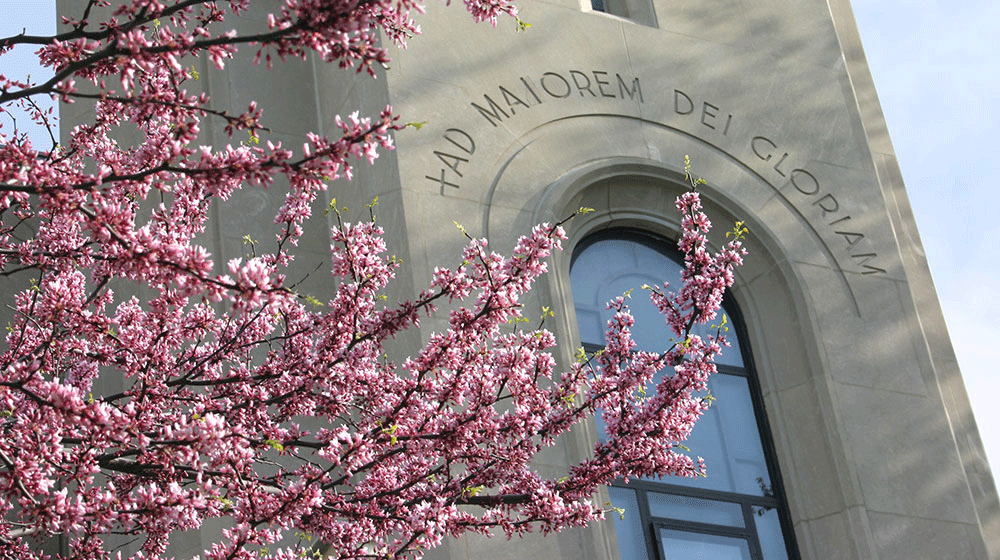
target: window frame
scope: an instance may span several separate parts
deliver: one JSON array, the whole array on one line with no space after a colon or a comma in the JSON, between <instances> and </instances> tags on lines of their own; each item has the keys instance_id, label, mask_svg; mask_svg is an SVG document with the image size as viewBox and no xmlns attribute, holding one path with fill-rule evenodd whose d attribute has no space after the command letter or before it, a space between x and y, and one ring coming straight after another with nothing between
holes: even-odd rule
<instances>
[{"instance_id":1,"label":"window frame","mask_svg":"<svg viewBox=\"0 0 1000 560\"><path fill-rule=\"evenodd\" d=\"M661 481L631 480L627 484L621 479L613 481L609 486L635 491L641 527L649 560L664 560L665 556L658 533L661 528L680 530L686 532L740 538L747 541L753 560L764 560L756 526L757 508L776 509L788 560L801 560L771 429L766 410L762 391L750 348L749 334L741 311L728 289L723 298L722 311L729 317L732 335L738 338L743 367L716 363L718 374L744 377L746 381L761 443L762 451L770 480L770 495L760 496L676 485ZM659 517L650 514L648 492L654 492L738 504L743 517L744 528L678 519ZM593 232L585 236L575 245L568 268L571 273L579 255L595 243L606 240L618 240L633 241L660 253L683 269L683 256L674 240L640 229L621 227L614 227ZM604 346L581 342L581 346L589 353L600 350Z\"/></svg>"},{"instance_id":2,"label":"window frame","mask_svg":"<svg viewBox=\"0 0 1000 560\"><path fill-rule=\"evenodd\" d=\"M590 11L594 13L600 13L618 17L636 23L650 27L658 27L654 6L652 0L589 0Z\"/></svg>"}]
</instances>

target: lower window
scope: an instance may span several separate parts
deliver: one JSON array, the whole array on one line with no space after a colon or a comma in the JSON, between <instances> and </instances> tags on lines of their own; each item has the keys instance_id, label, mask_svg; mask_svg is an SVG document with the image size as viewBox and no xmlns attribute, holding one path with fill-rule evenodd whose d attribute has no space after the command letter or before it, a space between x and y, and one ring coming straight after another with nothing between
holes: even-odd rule
<instances>
[{"instance_id":1,"label":"lower window","mask_svg":"<svg viewBox=\"0 0 1000 560\"><path fill-rule=\"evenodd\" d=\"M729 301L723 305L734 327L727 338L732 345L718 359L718 372L708 382L714 404L698 421L686 444L692 456L704 456L708 477L701 478L670 477L660 480L634 480L612 484L609 491L613 505L625 513L614 520L622 560L799 560L758 384L752 369L738 309ZM570 275L583 347L593 352L602 346L604 327L612 314L605 308L608 300L642 284L679 286L681 263L672 242L631 230L611 230L586 238L575 250ZM670 333L663 319L648 300L636 294L629 302L636 322L632 332L640 350L661 351L670 346Z\"/></svg>"}]
</instances>

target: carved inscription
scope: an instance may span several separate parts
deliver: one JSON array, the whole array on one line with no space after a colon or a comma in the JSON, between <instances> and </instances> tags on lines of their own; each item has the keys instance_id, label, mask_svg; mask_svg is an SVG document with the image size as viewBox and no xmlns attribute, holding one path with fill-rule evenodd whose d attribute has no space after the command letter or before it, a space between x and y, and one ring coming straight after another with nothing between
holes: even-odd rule
<instances>
[{"instance_id":1,"label":"carved inscription","mask_svg":"<svg viewBox=\"0 0 1000 560\"><path fill-rule=\"evenodd\" d=\"M518 82L513 85L498 85L496 92L484 93L482 102L477 101L471 102L471 106L494 127L504 120L509 119L521 112L549 101L573 98L595 99L610 98L644 101L639 77L630 77L597 70L584 71L570 70L562 73L549 71L535 77L520 77Z\"/></svg>"},{"instance_id":2,"label":"carved inscription","mask_svg":"<svg viewBox=\"0 0 1000 560\"><path fill-rule=\"evenodd\" d=\"M714 100L706 100L681 89L673 89L672 94L673 113L690 124L684 128L739 161L760 171L772 185L790 184L793 189L789 198L822 233L842 241L842 248L861 274L868 275L888 272L878 265L878 254L871 249L872 243L860 229L853 226L852 217L837 197L809 167L772 137L740 129L739 119ZM639 77L598 70L568 70L560 72L548 71L536 75L519 77L516 81L498 85L469 104L475 115L495 127L542 104L571 100L606 102L610 100L645 103ZM438 169L424 176L445 195L460 189L467 170L475 165L476 141L466 129L447 128L432 153ZM725 137L724 148L715 142ZM804 203L792 199L798 196L804 197Z\"/></svg>"},{"instance_id":3,"label":"carved inscription","mask_svg":"<svg viewBox=\"0 0 1000 560\"><path fill-rule=\"evenodd\" d=\"M835 195L824 188L815 174L804 168L795 166L789 159L791 155L788 151L780 149L776 142L765 136L753 136L749 144L754 157L770 165L770 171L782 178L786 178L798 193L808 198L810 205L820 212L819 218L828 227L832 228L834 234L843 240L845 249L860 269L861 274L885 273L887 270L869 263L878 256L872 252L859 252L859 243L866 237L863 233L853 230L850 222L851 216L841 209L841 205Z\"/></svg>"},{"instance_id":4,"label":"carved inscription","mask_svg":"<svg viewBox=\"0 0 1000 560\"><path fill-rule=\"evenodd\" d=\"M559 72L547 71L537 75L519 77L516 82L498 85L496 89L484 93L481 101L471 101L470 107L495 128L500 123L539 105L569 99L578 99L599 101L614 99L645 103L639 78L601 70L568 70ZM464 129L450 128L444 132L438 148L432 151L437 169L425 175L425 179L434 183L442 195L460 189L466 168L473 163L473 157L476 151L476 143L472 135Z\"/></svg>"},{"instance_id":5,"label":"carved inscription","mask_svg":"<svg viewBox=\"0 0 1000 560\"><path fill-rule=\"evenodd\" d=\"M781 149L779 143L767 136L755 134L751 131L746 146L751 154L742 155L738 152L743 149L738 144L730 147L728 153L737 159L758 168L754 163L765 163L767 179L774 185L790 183L795 193L805 198L808 210L803 214L821 230L843 242L842 248L857 267L857 272L867 275L887 272L877 264L877 253L871 250L864 233L852 227L851 216L842 205L836 194L825 188L818 177L804 165L795 164L796 157L788 150ZM720 136L729 137L735 121L733 114L723 110L719 104L701 98L676 88L673 92L673 108L675 114L689 117L692 126L690 130L706 140L718 140ZM733 132L732 136L744 137ZM801 208L798 201L791 201Z\"/></svg>"},{"instance_id":6,"label":"carved inscription","mask_svg":"<svg viewBox=\"0 0 1000 560\"><path fill-rule=\"evenodd\" d=\"M719 107L707 101L701 101L700 104L696 104L689 95L680 90L674 89L674 111L679 115L687 115L696 114L699 118L700 124L708 129L720 131L723 136L727 136L733 120L733 114L728 114L721 116Z\"/></svg>"},{"instance_id":7,"label":"carved inscription","mask_svg":"<svg viewBox=\"0 0 1000 560\"><path fill-rule=\"evenodd\" d=\"M472 137L463 130L449 127L441 137L453 146L432 151L434 155L440 160L444 167L440 168L440 172L434 176L428 175L424 177L430 180L439 183L441 194L445 194L446 187L457 189L461 186L456 181L464 176L461 168L462 164L469 163L469 157L475 153L475 143Z\"/></svg>"}]
</instances>

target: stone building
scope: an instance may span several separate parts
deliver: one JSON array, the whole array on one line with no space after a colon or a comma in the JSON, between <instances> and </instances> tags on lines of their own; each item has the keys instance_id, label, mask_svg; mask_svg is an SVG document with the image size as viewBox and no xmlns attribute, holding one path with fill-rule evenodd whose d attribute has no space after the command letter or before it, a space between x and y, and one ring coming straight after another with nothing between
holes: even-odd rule
<instances>
[{"instance_id":1,"label":"stone building","mask_svg":"<svg viewBox=\"0 0 1000 560\"><path fill-rule=\"evenodd\" d=\"M202 68L203 85L216 101L237 108L256 98L274 123L289 123L272 137L299 146L305 130L333 130L335 114L375 113L387 104L424 127L398 132L397 147L332 195L351 208L361 208L377 194L392 250L408 264L398 288L404 295L425 284L436 264L449 264L464 242L451 225L456 220L502 249L537 222L560 219L583 205L597 210L570 223L567 250L555 257L533 303L555 309L554 331L565 343L558 358L569 361L573 348L592 342L601 313L592 303L632 279L667 273L673 266L670 242L679 228L673 200L683 188L684 155L708 182L701 190L719 230L738 218L751 230L749 262L739 271L728 309L738 319L739 349L723 361L714 415L700 441L721 474L702 486L648 481L610 488L606 498L627 509L626 519L542 538L518 540L464 538L433 552L433 558L662 558L757 558L885 560L1000 558L1000 508L850 8L848 0L594 0L525 0L520 17L533 26L521 34L506 20L496 29L473 23L462 8L433 5L421 22L424 34L394 54L392 67L374 82L310 62L280 65L267 81L239 70ZM239 252L239 240L280 203L280 193L252 191L220 209L216 256L222 261ZM539 469L558 469L601 434L596 426L550 453ZM316 242L303 250L326 254L325 225L316 223ZM80 117L71 106L64 108L64 123Z\"/></svg>"},{"instance_id":2,"label":"stone building","mask_svg":"<svg viewBox=\"0 0 1000 560\"><path fill-rule=\"evenodd\" d=\"M636 558L746 558L758 545L766 558L859 559L1000 558L1000 511L865 58L847 0L761 2L642 0L608 1L596 7L571 0L524 3L521 17L533 25L526 33L477 28L458 10L434 10L423 23L424 35L396 55L383 85L388 101L409 117L428 122L419 132L402 131L391 164L392 180L375 183L385 206L399 212L415 283L426 277L437 258L461 242L441 224L457 219L503 248L534 223L563 217L582 205L597 211L571 223L568 250L556 257L540 298L555 311L566 360L575 344L593 342L592 294L660 267L658 241L676 236L675 196L682 188L683 157L690 154L717 225L745 219L752 234L749 262L739 271L731 302L743 313L743 363L731 362L760 385L763 455L771 456L772 487L758 486L754 451L712 451L729 470L700 494L676 488L611 489L615 502L641 515L528 545L474 539L448 544L447 558L508 557L616 558L619 550ZM753 439L751 432L724 438L740 424L721 396L715 439L735 447ZM771 513L742 501L776 488L786 501ZM353 103L320 93L318 106L350 108ZM785 540L767 535L774 517L785 517ZM758 534L752 536L744 517L753 519Z\"/></svg>"}]
</instances>

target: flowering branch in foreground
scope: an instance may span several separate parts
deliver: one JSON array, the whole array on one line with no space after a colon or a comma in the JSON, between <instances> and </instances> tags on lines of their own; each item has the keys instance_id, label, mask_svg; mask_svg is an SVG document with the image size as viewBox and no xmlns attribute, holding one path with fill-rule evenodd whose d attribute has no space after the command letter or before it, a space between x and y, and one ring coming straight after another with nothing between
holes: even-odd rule
<instances>
[{"instance_id":1,"label":"flowering branch in foreground","mask_svg":"<svg viewBox=\"0 0 1000 560\"><path fill-rule=\"evenodd\" d=\"M313 135L298 154L278 145L194 149L201 118L224 118L231 132L262 130L257 106L235 116L210 107L206 96L186 94L182 58L205 52L219 66L241 43L256 42L262 59L316 52L325 60L366 68L385 59L374 41L376 27L397 41L416 30L407 13L417 3L290 1L267 20L267 29L249 36L213 31L226 17L247 8L248 2L136 1L120 6L103 26L87 23L93 1L63 35L47 38L21 36L0 40L0 50L16 43L39 44L41 60L55 70L55 78L39 85L6 80L0 86L0 104L53 92L68 101L93 98L76 90L74 80L87 80L100 89L93 122L76 126L67 145L40 152L18 131L3 137L0 154L0 276L31 275L33 285L14 296L14 315L0 360L0 557L39 558L37 542L63 535L72 559L111 559L104 537L133 534L143 542L139 558L161 558L170 542L214 517L229 520L202 557L292 559L312 549L296 533L324 542L332 558L410 557L462 533L554 531L600 519L606 508L591 502L598 486L620 477L700 474L700 462L675 451L705 407L699 394L725 341L723 335L691 336L692 325L712 320L743 252L739 234L714 256L705 249L709 224L693 191L678 198L687 268L677 294L655 287L652 297L681 342L660 354L633 352L632 319L622 299L614 300L606 351L559 370L550 352L557 342L548 330L521 330L522 298L546 269L545 260L565 237L560 225L540 225L520 240L509 258L490 251L485 240L470 239L458 268L437 268L427 288L412 300L389 306L383 293L400 265L385 255L384 231L373 222L338 223L330 230L331 296L317 309L295 293L285 277L305 220L327 181L350 174L349 157L373 160L398 126L389 109L375 119L349 117L336 140ZM271 185L281 175L289 192L275 219L275 239L254 256L218 264L196 238L207 228L210 206L244 187ZM609 436L558 478L542 477L531 460L564 433L602 413ZM418 352L395 364L395 336L413 327L447 301L448 328L431 336ZM469 0L468 6L478 20L515 13L509 4ZM123 123L135 127L145 139L135 148L121 148L112 134ZM659 369L674 368L653 391L640 391ZM104 85L112 76L120 81L119 91Z\"/></svg>"}]
</instances>

